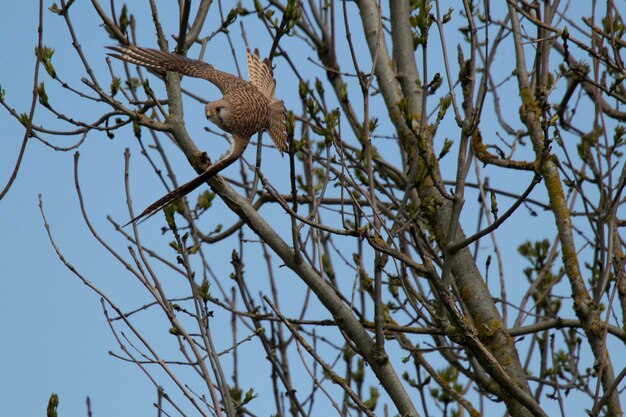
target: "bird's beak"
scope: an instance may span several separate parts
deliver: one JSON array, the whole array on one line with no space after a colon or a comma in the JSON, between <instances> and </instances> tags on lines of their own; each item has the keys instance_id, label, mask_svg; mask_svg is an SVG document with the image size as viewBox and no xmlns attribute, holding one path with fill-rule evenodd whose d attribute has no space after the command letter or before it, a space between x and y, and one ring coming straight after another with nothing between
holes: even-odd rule
<instances>
[{"instance_id":1,"label":"bird's beak","mask_svg":"<svg viewBox=\"0 0 626 417\"><path fill-rule=\"evenodd\" d=\"M209 117L213 115L213 111L209 109L210 110L206 110L206 118L209 119Z\"/></svg>"}]
</instances>

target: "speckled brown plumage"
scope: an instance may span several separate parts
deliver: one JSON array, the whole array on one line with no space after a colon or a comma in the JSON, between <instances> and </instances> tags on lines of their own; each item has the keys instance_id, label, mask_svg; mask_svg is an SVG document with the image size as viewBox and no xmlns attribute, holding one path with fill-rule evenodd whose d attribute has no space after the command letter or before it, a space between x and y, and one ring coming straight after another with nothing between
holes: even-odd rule
<instances>
[{"instance_id":1,"label":"speckled brown plumage","mask_svg":"<svg viewBox=\"0 0 626 417\"><path fill-rule=\"evenodd\" d=\"M193 77L205 79L217 86L223 95L221 99L208 103L205 108L206 117L223 130L232 134L232 145L230 151L198 177L169 193L151 205L139 215L130 221L134 222L152 215L172 201L187 194L239 158L247 146L251 136L261 130L267 130L275 145L281 153L287 149L287 137L285 131L285 109L282 102L274 97L275 83L268 59L261 61L256 49L253 54L247 51L248 74L250 81L246 81L236 76L216 69L210 64L197 60L190 59L177 54L133 46L108 48L115 52L111 56L127 62L159 71L174 72Z\"/></svg>"}]
</instances>

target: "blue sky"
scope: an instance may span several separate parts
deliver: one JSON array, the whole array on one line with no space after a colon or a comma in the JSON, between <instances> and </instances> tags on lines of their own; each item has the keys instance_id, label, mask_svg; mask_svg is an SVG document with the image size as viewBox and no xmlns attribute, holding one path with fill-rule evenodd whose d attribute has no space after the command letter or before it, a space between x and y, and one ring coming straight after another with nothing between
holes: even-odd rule
<instances>
[{"instance_id":1,"label":"blue sky","mask_svg":"<svg viewBox=\"0 0 626 417\"><path fill-rule=\"evenodd\" d=\"M85 398L90 395L95 416L154 416L155 389L136 367L111 357L107 351L119 351L103 315L99 297L84 285L60 262L47 237L38 206L38 194L42 195L45 212L58 246L68 261L121 305L131 309L148 301L142 289L90 234L82 219L73 180L73 152L56 152L34 140L29 142L19 174L9 194L0 202L0 234L3 238L0 254L0 291L4 296L0 308L0 352L0 401L5 415L15 417L43 415L50 393L57 392L60 398L59 416L86 416ZM128 221L124 191L124 148L131 149L131 184L136 210L163 194L163 188L140 153L129 128L116 133L114 141L98 133L89 136L80 149L80 181L90 218L96 230L118 250L124 252L127 242L114 232L105 216L110 215L118 222ZM28 111L31 97L37 27L37 10L34 4L11 2L4 6L0 19L3 35L0 39L0 48L11 53L10 65L0 66L0 84L5 91L7 102L19 112ZM76 2L71 9L76 31L84 51L104 85L108 78L104 46L111 43L88 2ZM84 91L79 81L84 72L73 51L62 18L44 10L44 44L55 48L53 62L61 78ZM22 126L2 110L0 117L3 139L0 146L0 178L8 178L14 165L23 133ZM78 119L93 120L99 116L98 109L73 99L51 80L42 69L39 76L53 102L57 97L70 98L54 102L60 109ZM249 344L241 347L241 366L250 370L243 380L262 394L256 405L262 410L264 401L271 397L267 383L268 368L259 367L252 354L261 347ZM189 131L214 160L226 150L226 142L217 138L207 141L202 107L196 103L185 109ZM137 318L137 325L166 352L174 348L172 337L164 331L170 327L159 317L149 315ZM143 240L173 256L166 248L171 237L160 236L161 220L158 215L142 225ZM146 3L132 6L140 27L140 45L157 46ZM236 72L222 41L207 49L207 56L218 57L211 61L221 69ZM195 175L179 151L166 144L180 182ZM172 6L159 3L164 26L169 33L177 32L177 13ZM217 214L204 221L210 226L232 223L234 217L217 201L214 208ZM297 82L281 79L276 93L287 101L297 97ZM286 164L287 160L265 152L265 174L274 181L282 176L280 170L272 170L272 163ZM247 28L249 41L266 55L267 35L253 27ZM217 97L218 90L208 84L187 79L184 86L197 89L206 98ZM43 108L38 106L34 122L53 127L63 126ZM216 245L209 253L214 260L231 255L232 243ZM66 146L77 142L78 137L56 137L55 145ZM217 313L215 323L217 335L230 330L218 326L229 321ZM245 58L239 37L235 37L239 47L238 60L245 72ZM228 277L229 263L214 270L217 275ZM214 28L218 19L214 8L206 27ZM231 345L230 338L216 341L219 351ZM301 285L292 279L284 285L287 292L295 285L302 291ZM154 77L151 86L158 92L164 91ZM246 154L250 162L254 159L255 148L251 147ZM289 274L278 270L277 277ZM230 172L240 169L235 163Z\"/></svg>"},{"instance_id":2,"label":"blue sky","mask_svg":"<svg viewBox=\"0 0 626 417\"><path fill-rule=\"evenodd\" d=\"M28 145L20 172L10 192L0 203L0 294L4 295L0 307L0 402L4 414L13 417L43 415L49 394L55 392L61 396L60 417L85 416L85 397L90 395L95 416L154 416L155 390L137 368L107 355L109 350L119 351L103 316L99 297L72 275L60 262L48 240L38 206L38 194L42 195L45 211L57 244L69 262L124 306L137 306L147 299L141 288L91 235L82 220L73 181L73 152L54 152L34 139ZM119 223L127 220L124 191L124 148L129 147L133 155L131 161L131 184L136 211L163 194L163 188L140 153L130 130L120 131L112 141L103 134L91 134L80 149L80 181L89 214L94 226L117 250L124 251L127 242L113 231L105 216L110 215ZM31 2L6 2L0 15L0 50L12 57L0 67L0 85L6 92L6 101L20 113L28 110L31 97L37 22L37 7ZM84 51L100 78L107 80L104 46L110 43L88 2L76 2L72 8L76 29ZM63 19L45 10L44 15L44 43L56 49L53 61L62 78L82 88L79 81L84 73L72 51ZM514 259L520 231L535 230L531 238L551 237L554 232L550 216L530 217L524 209L519 211L520 221L505 225L498 232L503 239L506 259ZM2 185L11 172L23 134L23 128L4 111L0 111L0 177ZM277 65L277 94L290 106L297 106L297 84L279 61ZM161 318L147 314L137 320L142 329L161 343L165 351L173 349L171 337L160 333L164 325ZM156 46L146 4L132 6L141 28L139 43L146 46ZM218 40L208 48L205 58L222 70L236 71L222 41ZM79 119L92 120L99 116L97 108L69 98L57 105ZM142 224L143 241L163 250L170 238L160 234L160 218ZM185 108L187 124L194 137L207 137L200 104L195 103ZM285 183L281 168L289 162L270 152L264 152L264 171L275 184ZM189 178L194 174L178 150L168 145L179 181ZM213 138L197 142L215 159L227 148L224 141ZM205 220L209 227L232 222L233 217L216 201L215 215ZM158 2L167 33L176 33L176 12ZM299 295L304 288L282 267L277 274L285 280L285 292ZM217 95L217 89L195 80L185 80L185 86L199 91L202 96L211 98ZM249 43L262 48L268 45L267 33L247 26ZM254 371L246 376L248 383L263 393L267 373ZM209 252L215 261L230 255L233 246L231 242L213 246ZM64 93L42 70L40 75L52 100ZM496 176L493 182L505 188L524 189L529 177L522 182ZM58 127L59 123L39 106L34 121ZM521 281L522 262L511 261L507 272ZM279 228L288 226L286 217L270 210ZM251 357L258 345L248 344L243 347L242 358ZM55 138L55 144L66 146L77 141L77 137ZM230 271L227 262L213 272L225 277ZM303 71L319 71L302 56ZM497 288L497 271L492 263L490 284ZM298 299L284 305L286 310L299 311ZM218 19L212 14L207 23L207 32L212 31ZM264 414L263 395L258 402L260 415L270 414L271 403ZM477 216L470 211L463 219L473 225ZM255 146L245 152L249 162L254 160ZM151 87L162 92L157 78L151 78ZM238 52L239 63L246 67L242 47ZM540 185L532 197L540 199L544 191ZM511 200L500 199L501 210L506 209ZM231 340L219 340L220 347L227 348ZM262 285L251 284L256 292L263 290ZM364 44L356 42L360 52L365 51ZM450 129L454 123L448 115L447 125ZM486 239L480 243L487 247L492 244ZM164 280L175 289L177 282ZM505 111L516 113L517 105ZM229 329L214 328L218 334ZM229 168L235 173L240 165ZM289 44L298 39L284 39Z\"/></svg>"},{"instance_id":3,"label":"blue sky","mask_svg":"<svg viewBox=\"0 0 626 417\"><path fill-rule=\"evenodd\" d=\"M2 414L17 417L43 415L49 394L57 391L61 401L59 411L62 416L86 416L85 397L91 396L95 415L146 416L154 413L151 403L156 400L153 389L140 372L106 353L116 347L102 313L99 298L76 279L59 261L47 239L38 207L37 195L41 193L49 220L59 246L73 264L91 278L101 279L116 284L109 287L113 297L122 302L139 296L135 283L129 282L121 267L91 238L81 219L73 183L73 153L54 152L35 141L30 142L18 177L8 196L0 203L0 233L3 237L1 291L3 295L0 349L3 353L0 362L0 398L5 407ZM107 213L124 220L123 202L123 148L130 145L128 136L112 142L103 135L93 135L81 150L82 183L95 226L109 239L113 234L105 219ZM0 46L12 55L11 66L3 65L0 71L0 83L6 92L6 98L19 112L28 110L36 41L37 7L29 2L11 2L3 5L5 11L0 16L0 24L3 29ZM67 32L60 17L45 11L45 43L55 48L54 62L62 76L74 83L82 74L75 62L61 63L65 59L75 59L67 40ZM98 61L98 70L103 71L104 42L108 42L86 2L77 2L73 8L78 32L87 54ZM8 178L23 132L19 125L3 111L0 119L3 135L0 169L2 178ZM89 119L96 115L92 109L82 109L76 101L60 106L73 114ZM145 191L155 196L160 192L154 183ZM57 143L73 143L77 138L57 138ZM53 84L42 70L41 77L52 90ZM36 114L49 121L40 107Z\"/></svg>"}]
</instances>

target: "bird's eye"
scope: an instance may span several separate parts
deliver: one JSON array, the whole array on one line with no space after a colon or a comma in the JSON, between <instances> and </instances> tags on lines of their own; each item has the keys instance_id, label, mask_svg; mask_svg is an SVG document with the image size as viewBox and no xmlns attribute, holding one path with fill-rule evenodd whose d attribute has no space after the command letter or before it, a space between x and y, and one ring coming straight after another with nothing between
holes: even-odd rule
<instances>
[{"instance_id":1,"label":"bird's eye","mask_svg":"<svg viewBox=\"0 0 626 417\"><path fill-rule=\"evenodd\" d=\"M216 112L219 113L220 113L223 107L219 106L217 107L216 108Z\"/></svg>"}]
</instances>

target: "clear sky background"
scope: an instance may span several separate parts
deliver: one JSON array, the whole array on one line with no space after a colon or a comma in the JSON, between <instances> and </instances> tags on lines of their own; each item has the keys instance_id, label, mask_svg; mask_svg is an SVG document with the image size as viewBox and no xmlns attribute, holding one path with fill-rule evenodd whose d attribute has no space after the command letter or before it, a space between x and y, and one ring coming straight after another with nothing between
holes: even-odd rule
<instances>
[{"instance_id":1,"label":"clear sky background","mask_svg":"<svg viewBox=\"0 0 626 417\"><path fill-rule=\"evenodd\" d=\"M50 392L61 395L60 417L86 416L85 398L90 395L95 416L154 416L155 390L135 366L110 357L106 352L118 349L103 317L99 297L87 288L62 265L47 238L38 206L38 194L42 195L45 211L57 243L69 262L124 306L140 306L145 297L141 289L93 238L82 220L73 181L73 152L55 152L34 139L28 145L18 177L10 192L0 204L0 414L9 417L43 416ZM131 181L136 210L163 194L163 189L142 157L129 128L111 140L103 134L91 134L80 149L80 180L90 217L96 229L120 251L128 244L114 232L105 217L110 214L118 223L127 221L123 183L125 147L132 151ZM4 1L0 15L0 48L7 59L0 63L0 85L6 92L6 101L19 112L27 112L30 105L37 36L37 8L35 2ZM85 53L102 81L108 78L104 47L112 41L104 34L90 2L75 3L71 10L76 30ZM73 52L63 18L46 11L44 15L44 43L56 50L53 61L63 79L84 90L78 80L85 75ZM509 273L521 280L522 262L513 260L521 231L537 230L532 239L551 237L554 232L549 216L530 217L527 212L519 211L526 222L518 222L517 229L505 226L498 232L512 243L503 247ZM13 168L23 134L23 127L2 110L0 114L0 182L3 186ZM141 45L156 46L154 33L146 2L133 2L132 9L138 20ZM297 84L279 62L277 66L278 94L290 106L297 106ZM222 43L210 44L205 58L222 70L236 71ZM186 108L186 119L193 137L208 137L200 105ZM58 106L78 119L92 120L100 115L97 109L69 99ZM164 248L170 238L160 235L160 220L143 223L143 241ZM287 161L265 151L263 169L272 180L280 185L281 166L287 166ZM158 2L167 33L176 33L177 17L173 2ZM180 181L194 175L179 151L169 146ZM265 32L247 26L249 43L267 53L268 38ZM199 142L214 159L227 148L223 141ZM199 89L202 97L215 98L217 89L186 79L184 85ZM43 107L37 107L36 124L60 126ZM249 380L261 392L268 373L255 372L251 362ZM52 100L60 90L41 69L40 75ZM161 319L146 316L146 332L163 330ZM232 247L227 244L210 249L215 256L229 256ZM497 185L522 190L528 184L510 184L506 178L496 178ZM218 20L213 7L205 31L210 34ZM233 217L222 209L213 221L226 224ZM55 138L55 144L67 146L76 142L78 137ZM281 270L287 286L297 286L288 271ZM311 53L301 56L304 72L312 70L305 60ZM245 58L240 48L239 62L245 72ZM466 220L473 224L476 214L468 212ZM158 79L152 78L151 86L159 92ZM246 154L252 162L255 150L252 146ZM539 186L533 197L541 199L543 192ZM510 201L500 200L501 208L508 207ZM349 8L356 14L356 7L350 3ZM215 271L219 275L231 271ZM498 62L511 58L502 56ZM507 110L517 112L517 107Z\"/></svg>"},{"instance_id":2,"label":"clear sky background","mask_svg":"<svg viewBox=\"0 0 626 417\"><path fill-rule=\"evenodd\" d=\"M130 370L127 364L112 359L106 352L114 347L97 297L76 279L59 261L46 236L38 206L37 194L42 194L47 213L61 248L66 251L69 260L88 274L96 270L104 280L120 282L121 270L89 236L80 216L72 178L72 153L55 152L35 141L30 141L17 180L10 192L0 203L0 232L2 249L0 253L0 291L2 295L0 327L0 400L3 404L2 415L16 417L43 416L50 393L57 392L61 397L60 416L86 416L85 397L91 395L97 416L130 416L151 415L150 402L136 400L153 396L153 392L140 373ZM6 57L0 65L0 84L6 92L6 98L18 112L28 111L31 97L38 20L36 2L5 2L0 17L0 46ZM96 228L105 228L104 212L121 218L120 205L114 202L121 197L122 138L114 145L102 135L94 135L82 149L81 163L86 168L83 183L91 195L99 194L97 199L89 198ZM46 10L44 14L45 43L56 49L54 60L58 70L76 85L81 69L76 66L62 19ZM24 130L2 110L0 117L0 175L3 185L13 168ZM77 2L74 7L80 22L77 28L89 56L103 56L102 42L106 41L87 2ZM61 106L70 112L90 119L96 116L75 101ZM35 119L43 123L52 119L39 107ZM41 71L41 78L51 89L54 83ZM76 141L76 137L58 139L68 145ZM64 57L73 61L63 65Z\"/></svg>"}]
</instances>

